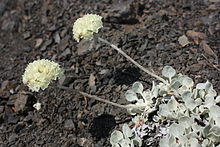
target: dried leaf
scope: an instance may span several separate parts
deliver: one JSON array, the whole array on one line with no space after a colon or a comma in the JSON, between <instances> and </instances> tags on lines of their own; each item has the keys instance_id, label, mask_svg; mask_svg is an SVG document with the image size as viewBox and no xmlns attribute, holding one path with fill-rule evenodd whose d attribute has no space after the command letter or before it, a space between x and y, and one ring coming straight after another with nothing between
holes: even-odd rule
<instances>
[{"instance_id":1,"label":"dried leaf","mask_svg":"<svg viewBox=\"0 0 220 147\"><path fill-rule=\"evenodd\" d=\"M189 42L187 37L185 35L181 35L183 36L179 37L178 41L182 47L183 47L189 44L191 42Z\"/></svg>"},{"instance_id":2,"label":"dried leaf","mask_svg":"<svg viewBox=\"0 0 220 147\"><path fill-rule=\"evenodd\" d=\"M186 33L187 36L192 38L195 39L196 38L203 39L207 37L206 34L200 32L196 32L192 30L188 30Z\"/></svg>"},{"instance_id":3,"label":"dried leaf","mask_svg":"<svg viewBox=\"0 0 220 147\"><path fill-rule=\"evenodd\" d=\"M206 53L216 59L218 59L218 57L215 53L205 41L201 41L200 46Z\"/></svg>"}]
</instances>

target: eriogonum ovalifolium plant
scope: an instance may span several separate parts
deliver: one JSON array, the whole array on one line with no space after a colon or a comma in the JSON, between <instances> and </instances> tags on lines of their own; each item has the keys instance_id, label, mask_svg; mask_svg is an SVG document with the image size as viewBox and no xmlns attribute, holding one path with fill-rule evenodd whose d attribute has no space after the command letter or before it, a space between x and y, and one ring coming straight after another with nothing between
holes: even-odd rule
<instances>
[{"instance_id":1,"label":"eriogonum ovalifolium plant","mask_svg":"<svg viewBox=\"0 0 220 147\"><path fill-rule=\"evenodd\" d=\"M46 89L52 80L56 80L58 78L63 74L63 71L58 64L52 61L45 59L40 59L42 60L37 60L31 63L27 66L23 75L23 83L29 87L32 91L36 91L37 93L41 88L42 90Z\"/></svg>"},{"instance_id":2,"label":"eriogonum ovalifolium plant","mask_svg":"<svg viewBox=\"0 0 220 147\"><path fill-rule=\"evenodd\" d=\"M80 41L78 40L85 38L83 39L87 39L89 40L93 39L93 35L94 33L98 33L98 30L103 27L102 18L101 16L94 14L86 14L88 15L84 15L82 18L78 18L75 22L73 26L73 29L72 29L74 36L74 40L75 38L78 43Z\"/></svg>"},{"instance_id":3,"label":"eriogonum ovalifolium plant","mask_svg":"<svg viewBox=\"0 0 220 147\"><path fill-rule=\"evenodd\" d=\"M146 131L149 113L150 114L154 111L153 121L160 124L157 126L163 126L163 122L173 122L166 128L161 127L161 134L160 147L214 147L220 144L220 107L216 104L220 104L220 96L218 96L211 83L207 81L206 83L200 83L194 86L194 81L190 78L181 74L176 74L176 72L171 66L165 66L162 71L163 78L168 81L167 85L163 83L155 84L154 82L151 90L144 90L143 85L139 82L135 82L130 90L125 93L125 99L134 103L130 105L148 105L143 109L132 108L128 109L128 113L133 114L136 121L143 122L138 125L134 121L134 126L131 130L128 126L126 130L122 128L122 132L118 131L113 131L110 141L113 146L133 147L135 142L139 142L137 146L141 146L144 135L148 135ZM125 139L128 133L128 131L131 135ZM115 141L111 138L121 138ZM124 136L122 137L116 137L118 136ZM126 146L122 145L126 144Z\"/></svg>"},{"instance_id":4,"label":"eriogonum ovalifolium plant","mask_svg":"<svg viewBox=\"0 0 220 147\"><path fill-rule=\"evenodd\" d=\"M220 144L220 99L210 82L195 84L193 80L185 75L179 74L170 66L165 66L162 71L162 77L156 75L136 62L118 47L99 37L98 40L109 45L116 50L146 73L151 75L161 82L157 84L153 80L151 89L144 90L143 85L139 82L135 82L132 87L124 94L127 101L131 102L131 104L125 105L117 104L79 91L79 93L85 96L123 108L126 108L129 114L133 116L132 123L133 125L131 129L127 123L123 124L122 131L114 130L111 135L110 142L113 147L141 147L144 137L149 135L149 130L153 129L152 124L156 124L160 131L152 138L154 139L160 136L160 147L213 147ZM43 90L48 87L51 81L60 77L63 73L58 64L48 60L38 60L28 65L23 76L23 83L27 85L33 91ZM102 17L95 14L87 14L81 18L77 19L73 26L73 31L74 39L78 42L82 39L93 39L93 34L98 33L99 29L103 27ZM162 124L166 122L166 127Z\"/></svg>"}]
</instances>

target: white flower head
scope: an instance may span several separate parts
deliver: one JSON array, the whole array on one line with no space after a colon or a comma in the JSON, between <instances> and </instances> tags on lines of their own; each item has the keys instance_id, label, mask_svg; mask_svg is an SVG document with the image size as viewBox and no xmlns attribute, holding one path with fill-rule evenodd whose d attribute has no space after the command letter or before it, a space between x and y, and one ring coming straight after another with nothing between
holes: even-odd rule
<instances>
[{"instance_id":1,"label":"white flower head","mask_svg":"<svg viewBox=\"0 0 220 147\"><path fill-rule=\"evenodd\" d=\"M37 60L31 63L27 66L23 75L23 83L27 85L32 91L36 91L37 93L41 88L42 90L46 89L52 80L57 80L55 79L60 78L63 73L63 70L58 66L60 65L52 61L45 59L40 59L42 60Z\"/></svg>"},{"instance_id":2,"label":"white flower head","mask_svg":"<svg viewBox=\"0 0 220 147\"><path fill-rule=\"evenodd\" d=\"M94 14L87 14L82 17L77 19L74 24L72 29L74 37L77 42L79 42L79 40L84 38L85 39L92 40L93 38L93 33L98 33L98 30L103 27L102 18L101 16Z\"/></svg>"},{"instance_id":3,"label":"white flower head","mask_svg":"<svg viewBox=\"0 0 220 147\"><path fill-rule=\"evenodd\" d=\"M34 104L33 107L37 110L39 111L41 108L41 103L38 102Z\"/></svg>"}]
</instances>

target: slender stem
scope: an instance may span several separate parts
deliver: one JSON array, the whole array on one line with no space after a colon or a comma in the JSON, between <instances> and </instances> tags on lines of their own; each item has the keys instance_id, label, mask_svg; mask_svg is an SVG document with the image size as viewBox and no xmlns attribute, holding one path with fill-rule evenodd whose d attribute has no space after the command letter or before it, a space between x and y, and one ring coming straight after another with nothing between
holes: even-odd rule
<instances>
[{"instance_id":1,"label":"slender stem","mask_svg":"<svg viewBox=\"0 0 220 147\"><path fill-rule=\"evenodd\" d=\"M94 95L91 95L87 93L80 91L78 92L84 96L89 97L87 98L92 98L99 101L112 105L118 107L123 108L127 108L126 105L123 105L112 102L101 98Z\"/></svg>"},{"instance_id":2,"label":"slender stem","mask_svg":"<svg viewBox=\"0 0 220 147\"><path fill-rule=\"evenodd\" d=\"M110 46L114 49L116 50L126 58L142 70L148 74L154 77L160 81L161 81L166 84L168 84L168 82L164 80L164 79L157 75L153 73L144 67L142 66L134 60L132 58L119 48L113 44L104 39L98 37L98 40Z\"/></svg>"},{"instance_id":3,"label":"slender stem","mask_svg":"<svg viewBox=\"0 0 220 147\"><path fill-rule=\"evenodd\" d=\"M68 87L60 85L58 85L58 88L71 91L80 93L80 94L89 98L95 99L96 100L102 102L118 107L127 109L128 108L144 108L148 105L144 106L146 105L139 106L137 105L123 105L119 104L106 100L94 95L91 95L87 93L74 89L72 89Z\"/></svg>"}]
</instances>

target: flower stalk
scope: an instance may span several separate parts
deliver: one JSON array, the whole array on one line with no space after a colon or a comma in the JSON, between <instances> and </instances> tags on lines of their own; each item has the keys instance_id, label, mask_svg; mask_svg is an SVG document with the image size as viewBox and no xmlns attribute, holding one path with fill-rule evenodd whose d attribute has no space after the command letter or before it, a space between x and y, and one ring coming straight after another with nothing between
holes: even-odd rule
<instances>
[{"instance_id":1,"label":"flower stalk","mask_svg":"<svg viewBox=\"0 0 220 147\"><path fill-rule=\"evenodd\" d=\"M100 29L103 27L102 18L101 16L94 14L87 14L82 17L77 19L74 24L73 27L73 35L74 39L78 42L82 39L86 39L90 40L95 39L93 40L98 40L110 46L116 50L126 58L142 70L146 73L157 79L162 82L168 85L168 82L164 80L164 79L150 71L142 66L134 60L132 58L119 48L113 44L106 40L98 37L98 38L94 36L94 33L98 33L99 29Z\"/></svg>"},{"instance_id":2,"label":"flower stalk","mask_svg":"<svg viewBox=\"0 0 220 147\"><path fill-rule=\"evenodd\" d=\"M116 46L108 41L99 37L98 38L99 41L104 43L112 47L112 48L116 50L121 54L127 59L130 61L143 71L155 78L167 85L168 85L168 82L164 80L164 79L150 71L144 67L142 66L134 60L121 49Z\"/></svg>"},{"instance_id":3,"label":"flower stalk","mask_svg":"<svg viewBox=\"0 0 220 147\"><path fill-rule=\"evenodd\" d=\"M60 85L58 85L58 88L71 91L76 92L88 98L94 99L98 101L106 103L117 107L126 109L131 108L144 108L147 106L141 105L142 106L134 105L123 105L112 102L108 100L106 100L97 96L89 94L85 92L80 91L75 89L72 89L68 87Z\"/></svg>"}]
</instances>

